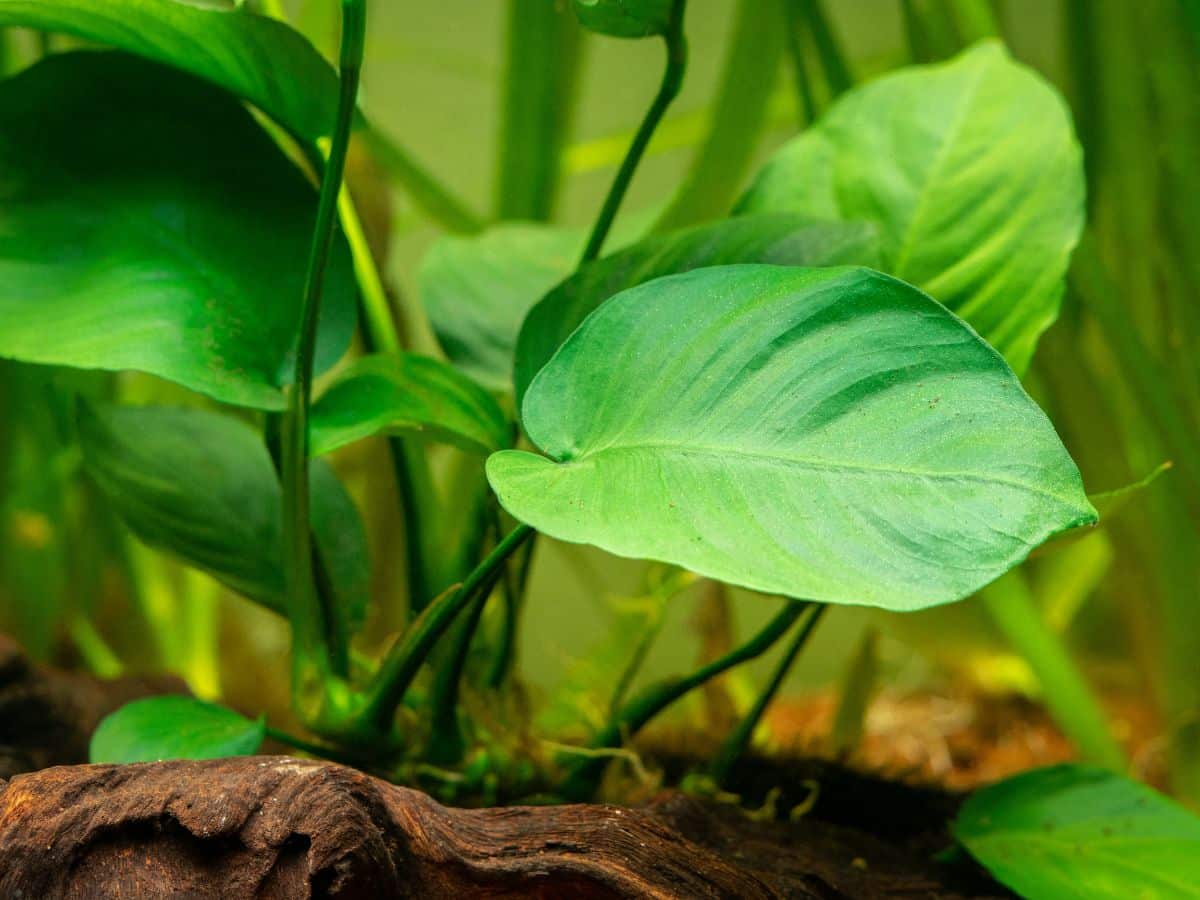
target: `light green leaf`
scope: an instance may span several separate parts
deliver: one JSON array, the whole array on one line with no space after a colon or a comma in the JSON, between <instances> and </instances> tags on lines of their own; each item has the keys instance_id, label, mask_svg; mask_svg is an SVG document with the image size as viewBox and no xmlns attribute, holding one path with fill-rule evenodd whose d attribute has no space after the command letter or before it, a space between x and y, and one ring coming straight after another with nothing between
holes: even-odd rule
<instances>
[{"instance_id":1,"label":"light green leaf","mask_svg":"<svg viewBox=\"0 0 1200 900\"><path fill-rule=\"evenodd\" d=\"M999 356L958 319L922 293L888 276L862 268L810 269L748 265L707 268L650 282L613 297L580 326L533 382L522 405L526 432L549 458L507 450L488 459L489 480L510 514L555 538L596 545L620 555L661 560L756 590L818 600L907 610L958 600L1000 575L1051 534L1095 520L1075 467L1050 423Z\"/></svg>"},{"instance_id":2,"label":"light green leaf","mask_svg":"<svg viewBox=\"0 0 1200 900\"><path fill-rule=\"evenodd\" d=\"M511 427L495 399L467 377L446 364L427 357L405 353L394 356L378 355L358 359L336 380L313 407L311 418L311 442L313 455L321 455L363 438L378 434L409 434L451 444L470 452L487 454L511 445Z\"/></svg>"},{"instance_id":3,"label":"light green leaf","mask_svg":"<svg viewBox=\"0 0 1200 900\"><path fill-rule=\"evenodd\" d=\"M419 273L419 294L444 351L454 364L489 389L500 391L510 389L513 368L513 350L521 324L527 312L548 290L573 271L584 242L582 233L554 226L525 223L504 223L469 237L447 236L436 243L425 257Z\"/></svg>"},{"instance_id":4,"label":"light green leaf","mask_svg":"<svg viewBox=\"0 0 1200 900\"><path fill-rule=\"evenodd\" d=\"M1064 765L1024 773L979 791L967 800L953 826L954 836L1001 882L1024 897L1060 900L1106 898L1195 898L1200 896L1200 818L1148 787L1103 770Z\"/></svg>"},{"instance_id":5,"label":"light green leaf","mask_svg":"<svg viewBox=\"0 0 1200 900\"><path fill-rule=\"evenodd\" d=\"M285 581L282 560L282 499L277 476L262 440L252 428L229 417L198 409L139 407L94 408L81 405L77 421L86 470L130 529L147 544L172 553L249 598L281 614L286 614ZM319 460L311 470L312 518L316 542L337 594L337 607L352 630L361 624L367 607L370 572L365 532L357 510L333 472Z\"/></svg>"},{"instance_id":6,"label":"light green leaf","mask_svg":"<svg viewBox=\"0 0 1200 900\"><path fill-rule=\"evenodd\" d=\"M884 270L921 288L961 316L1004 355L1019 374L1026 369L1040 335L1057 317L1069 258L1084 225L1084 178L1080 150L1064 100L1034 72L1014 62L999 43L981 43L948 63L902 70L849 92L815 126L785 146L766 166L739 205L740 212L792 211L817 217L876 221L881 227Z\"/></svg>"},{"instance_id":7,"label":"light green leaf","mask_svg":"<svg viewBox=\"0 0 1200 900\"><path fill-rule=\"evenodd\" d=\"M211 759L255 754L265 738L265 723L262 717L252 721L225 707L182 696L162 696L132 701L102 720L91 738L88 760L93 763L131 763L175 759Z\"/></svg>"},{"instance_id":8,"label":"light green leaf","mask_svg":"<svg viewBox=\"0 0 1200 900\"><path fill-rule=\"evenodd\" d=\"M338 88L336 73L307 39L280 21L254 13L248 8L224 8L179 0L0 0L0 26L20 26L65 34L121 49L181 69L215 84L252 103L298 137L311 144L331 133L335 117Z\"/></svg>"},{"instance_id":9,"label":"light green leaf","mask_svg":"<svg viewBox=\"0 0 1200 900\"><path fill-rule=\"evenodd\" d=\"M879 252L875 226L866 223L820 222L791 214L768 214L759 216L746 216L650 237L588 265L549 292L528 312L517 340L515 383L519 404L534 377L567 338L591 312L616 293L658 277L707 266L737 263L763 263L811 266L851 264L878 266Z\"/></svg>"},{"instance_id":10,"label":"light green leaf","mask_svg":"<svg viewBox=\"0 0 1200 900\"><path fill-rule=\"evenodd\" d=\"M305 267L316 203L316 192L236 99L189 76L121 53L80 52L53 56L0 85L0 294L0 355L28 362L86 368L146 371L229 403L272 409L283 408L282 384L290 383ZM340 238L333 247L318 345L317 367L327 368L344 353L355 323L355 289L348 248Z\"/></svg>"},{"instance_id":11,"label":"light green leaf","mask_svg":"<svg viewBox=\"0 0 1200 900\"><path fill-rule=\"evenodd\" d=\"M670 22L674 0L574 0L574 8L581 23L590 30L610 36L625 38L637 38L661 35L666 32Z\"/></svg>"}]
</instances>

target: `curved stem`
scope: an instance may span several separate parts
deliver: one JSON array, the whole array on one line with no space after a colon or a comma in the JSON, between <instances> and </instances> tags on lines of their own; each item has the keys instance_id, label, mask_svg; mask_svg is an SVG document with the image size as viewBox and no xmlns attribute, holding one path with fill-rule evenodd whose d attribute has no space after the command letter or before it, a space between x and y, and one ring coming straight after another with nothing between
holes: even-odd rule
<instances>
[{"instance_id":1,"label":"curved stem","mask_svg":"<svg viewBox=\"0 0 1200 900\"><path fill-rule=\"evenodd\" d=\"M493 579L507 560L535 531L523 523L509 533L459 586L435 599L412 624L404 636L389 652L368 692L362 714L363 724L377 733L386 734L409 686L432 649L460 612L485 588L494 583Z\"/></svg>"},{"instance_id":2,"label":"curved stem","mask_svg":"<svg viewBox=\"0 0 1200 900\"><path fill-rule=\"evenodd\" d=\"M710 767L710 775L717 784L724 783L733 767L744 753L766 710L778 692L795 661L819 622L826 608L824 604L813 603L806 606L806 615L768 682L758 697L753 707L722 744Z\"/></svg>"},{"instance_id":3,"label":"curved stem","mask_svg":"<svg viewBox=\"0 0 1200 900\"><path fill-rule=\"evenodd\" d=\"M751 640L686 676L672 679L646 689L627 704L593 740L589 746L593 749L612 748L618 746L666 708L692 690L739 664L755 658L768 650L792 625L810 604L803 601L790 600ZM593 794L603 772L607 759L588 759L576 765L564 782L560 793L568 800L577 801L585 800Z\"/></svg>"},{"instance_id":4,"label":"curved stem","mask_svg":"<svg viewBox=\"0 0 1200 900\"><path fill-rule=\"evenodd\" d=\"M308 419L311 400L315 349L322 293L338 209L338 205L361 71L365 39L366 0L343 0L343 23L340 65L341 77L337 117L323 177L308 264L293 385L289 392L282 433L283 549L290 622L293 633L293 691L299 702L316 686L327 682L331 667L327 638L333 628L332 611L322 606L314 582L310 521ZM302 716L307 713L307 702L297 703Z\"/></svg>"},{"instance_id":5,"label":"curved stem","mask_svg":"<svg viewBox=\"0 0 1200 900\"><path fill-rule=\"evenodd\" d=\"M655 130L680 89L687 64L687 45L683 30L683 20L686 0L674 0L669 24L664 37L667 54L667 61L659 91L644 118L618 171L600 212L580 261L581 265L598 257L636 169Z\"/></svg>"}]
</instances>

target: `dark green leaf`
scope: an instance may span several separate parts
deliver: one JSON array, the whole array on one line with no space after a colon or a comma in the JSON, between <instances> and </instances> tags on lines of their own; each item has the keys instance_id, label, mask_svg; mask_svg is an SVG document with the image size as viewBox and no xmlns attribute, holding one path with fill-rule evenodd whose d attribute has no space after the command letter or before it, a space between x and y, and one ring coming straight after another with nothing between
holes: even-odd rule
<instances>
[{"instance_id":1,"label":"dark green leaf","mask_svg":"<svg viewBox=\"0 0 1200 900\"><path fill-rule=\"evenodd\" d=\"M769 214L728 220L650 237L588 265L556 287L536 304L526 317L518 337L514 379L519 403L533 378L565 340L591 312L616 293L658 277L702 267L735 263L760 263L813 266L849 264L878 265L879 255L875 226L866 223L820 222L790 214Z\"/></svg>"},{"instance_id":2,"label":"dark green leaf","mask_svg":"<svg viewBox=\"0 0 1200 900\"><path fill-rule=\"evenodd\" d=\"M489 453L509 446L511 428L494 397L452 367L431 358L406 353L395 356L376 355L356 360L321 397L312 410L311 437L313 455L320 455L371 435L406 433L454 445L470 452Z\"/></svg>"},{"instance_id":3,"label":"dark green leaf","mask_svg":"<svg viewBox=\"0 0 1200 900\"><path fill-rule=\"evenodd\" d=\"M450 361L489 389L506 390L510 387L513 368L513 350L521 323L531 306L574 269L585 238L579 231L528 223L504 223L473 237L445 237L431 248L419 272L419 292L434 329Z\"/></svg>"},{"instance_id":4,"label":"dark green leaf","mask_svg":"<svg viewBox=\"0 0 1200 900\"><path fill-rule=\"evenodd\" d=\"M1001 575L1053 533L1096 520L1076 468L1051 425L1001 358L966 325L920 291L887 276L862 268L813 269L747 265L709 268L660 279L614 296L580 326L533 381L522 405L528 437L551 458L507 450L489 458L488 477L508 512L555 538L596 545L619 555L662 560L753 589L828 602L911 610L959 599Z\"/></svg>"},{"instance_id":5,"label":"dark green leaf","mask_svg":"<svg viewBox=\"0 0 1200 900\"><path fill-rule=\"evenodd\" d=\"M211 759L255 754L266 736L264 719L250 720L225 707L182 696L161 696L131 702L104 718L90 739L89 758L92 763L131 763L175 759Z\"/></svg>"},{"instance_id":6,"label":"dark green leaf","mask_svg":"<svg viewBox=\"0 0 1200 900\"><path fill-rule=\"evenodd\" d=\"M1084 178L1080 151L1065 102L1040 76L1013 61L999 43L984 42L946 64L909 69L882 78L846 94L817 125L789 143L768 163L738 207L741 212L790 211L828 219L870 220L880 224L884 270L921 288L963 317L1021 373L1026 369L1040 335L1057 318L1068 261L1084 223Z\"/></svg>"},{"instance_id":7,"label":"dark green leaf","mask_svg":"<svg viewBox=\"0 0 1200 900\"><path fill-rule=\"evenodd\" d=\"M277 20L253 13L249 8L232 9L178 0L0 0L0 26L20 26L65 34L118 48L187 71L248 100L306 142L313 143L332 132L338 89L335 71L302 35Z\"/></svg>"},{"instance_id":8,"label":"dark green leaf","mask_svg":"<svg viewBox=\"0 0 1200 900\"><path fill-rule=\"evenodd\" d=\"M94 408L81 405L77 422L86 470L130 529L147 544L175 554L251 599L281 614L286 614L285 583L281 551L281 494L277 477L263 442L253 429L233 419L205 410L143 407ZM337 478L321 461L312 468L312 517L318 546L332 579L341 611L352 629L362 622L367 602L370 565L362 520Z\"/></svg>"},{"instance_id":9,"label":"dark green leaf","mask_svg":"<svg viewBox=\"0 0 1200 900\"><path fill-rule=\"evenodd\" d=\"M609 36L627 38L638 38L665 34L671 18L674 0L574 0L575 11L581 23L589 29Z\"/></svg>"},{"instance_id":10,"label":"dark green leaf","mask_svg":"<svg viewBox=\"0 0 1200 900\"><path fill-rule=\"evenodd\" d=\"M281 385L289 383L316 195L311 186L239 103L219 90L171 69L118 53L82 52L53 56L0 85L0 288L0 355L42 364L149 372L230 403L282 409ZM355 290L348 249L339 238L332 253L317 358L320 369L341 357L355 325Z\"/></svg>"},{"instance_id":11,"label":"dark green leaf","mask_svg":"<svg viewBox=\"0 0 1200 900\"><path fill-rule=\"evenodd\" d=\"M1147 787L1110 772L1078 766L1064 765L1024 773L978 791L965 803L953 827L955 837L1001 882L1024 897L1089 900L1096 898L1194 898L1200 895L1200 818Z\"/></svg>"}]
</instances>

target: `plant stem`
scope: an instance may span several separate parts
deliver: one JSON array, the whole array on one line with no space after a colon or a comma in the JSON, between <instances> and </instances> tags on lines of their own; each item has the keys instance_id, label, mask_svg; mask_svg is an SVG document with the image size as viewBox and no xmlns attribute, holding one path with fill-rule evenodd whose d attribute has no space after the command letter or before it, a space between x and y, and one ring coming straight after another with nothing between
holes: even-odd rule
<instances>
[{"instance_id":1,"label":"plant stem","mask_svg":"<svg viewBox=\"0 0 1200 900\"><path fill-rule=\"evenodd\" d=\"M733 767L745 752L757 727L770 704L778 692L795 661L819 622L826 608L825 604L805 603L803 620L797 629L794 638L785 651L771 677L757 698L754 706L722 744L710 767L710 775L718 785L726 781Z\"/></svg>"},{"instance_id":2,"label":"plant stem","mask_svg":"<svg viewBox=\"0 0 1200 900\"><path fill-rule=\"evenodd\" d=\"M592 750L618 747L659 713L689 692L737 665L757 657L770 648L795 622L807 606L805 602L788 600L783 607L752 639L689 675L668 680L645 689L625 706L593 740L589 745ZM606 759L587 759L577 764L567 776L560 792L564 798L573 801L587 800L594 792L606 765Z\"/></svg>"},{"instance_id":3,"label":"plant stem","mask_svg":"<svg viewBox=\"0 0 1200 900\"><path fill-rule=\"evenodd\" d=\"M547 221L553 213L559 181L560 161L570 123L581 58L581 30L569 8L543 0L508 0L506 63L503 82L502 115L495 204L497 218Z\"/></svg>"},{"instance_id":4,"label":"plant stem","mask_svg":"<svg viewBox=\"0 0 1200 900\"><path fill-rule=\"evenodd\" d=\"M781 0L786 21L785 35L793 69L797 100L802 126L810 124L815 120L817 113L811 82L805 62L804 36L807 29L805 21L799 13L798 4L793 0Z\"/></svg>"},{"instance_id":5,"label":"plant stem","mask_svg":"<svg viewBox=\"0 0 1200 900\"><path fill-rule=\"evenodd\" d=\"M365 37L366 0L343 0L343 22L340 61L340 97L327 165L323 173L312 243L309 256L294 377L283 424L282 466L284 558L290 621L293 633L293 692L300 715L308 715L310 691L326 682L331 672L328 637L333 630L332 610L322 608L314 583L310 521L308 419L311 402L315 346L325 274L331 247L361 71Z\"/></svg>"},{"instance_id":6,"label":"plant stem","mask_svg":"<svg viewBox=\"0 0 1200 900\"><path fill-rule=\"evenodd\" d=\"M471 647L489 597L497 581L503 574L503 564L489 577L488 582L480 587L467 614L455 629L449 658L444 660L436 673L430 699L432 706L429 743L425 755L426 761L438 765L454 765L461 761L465 749L464 740L458 718L458 706L460 687Z\"/></svg>"},{"instance_id":7,"label":"plant stem","mask_svg":"<svg viewBox=\"0 0 1200 900\"><path fill-rule=\"evenodd\" d=\"M682 29L686 0L674 0L667 30L663 36L667 55L666 65L659 90L637 131L607 195L580 261L580 266L599 257L606 238L639 163L654 132L668 108L679 92L687 65L687 41Z\"/></svg>"},{"instance_id":8,"label":"plant stem","mask_svg":"<svg viewBox=\"0 0 1200 900\"><path fill-rule=\"evenodd\" d=\"M492 578L513 552L534 534L533 528L522 524L509 533L457 588L447 592L431 602L413 623L400 641L390 650L370 688L361 714L364 725L378 733L385 734L389 732L392 720L409 686L432 649L457 616L477 595L479 590L490 584Z\"/></svg>"},{"instance_id":9,"label":"plant stem","mask_svg":"<svg viewBox=\"0 0 1200 900\"><path fill-rule=\"evenodd\" d=\"M739 0L735 24L723 64L719 93L712 112L704 141L691 164L687 177L676 191L671 204L654 225L656 231L666 231L726 215L734 200L762 131L771 94L775 86L784 48L785 21L777 4L761 0Z\"/></svg>"},{"instance_id":10,"label":"plant stem","mask_svg":"<svg viewBox=\"0 0 1200 900\"><path fill-rule=\"evenodd\" d=\"M839 44L825 15L820 0L791 0L802 8L802 15L807 19L816 50L822 65L829 90L829 100L833 99L853 86L855 80Z\"/></svg>"},{"instance_id":11,"label":"plant stem","mask_svg":"<svg viewBox=\"0 0 1200 900\"><path fill-rule=\"evenodd\" d=\"M1128 767L1123 753L1108 728L1103 711L1060 640L1045 624L1024 580L1014 573L1008 577L985 588L980 593L981 602L993 621L1025 661L1030 665L1042 686L1046 703L1057 722L1076 745L1084 759L1115 771L1123 771Z\"/></svg>"}]
</instances>

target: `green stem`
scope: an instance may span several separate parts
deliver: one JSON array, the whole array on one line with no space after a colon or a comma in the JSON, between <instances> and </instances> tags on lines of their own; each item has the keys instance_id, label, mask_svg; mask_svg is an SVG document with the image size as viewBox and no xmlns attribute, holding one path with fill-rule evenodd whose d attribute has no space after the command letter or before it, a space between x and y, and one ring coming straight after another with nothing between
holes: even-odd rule
<instances>
[{"instance_id":1,"label":"green stem","mask_svg":"<svg viewBox=\"0 0 1200 900\"><path fill-rule=\"evenodd\" d=\"M647 688L627 704L593 740L589 745L592 750L619 747L622 742L635 734L648 722L680 698L737 665L755 658L770 648L792 625L806 608L807 603L788 600L784 606L751 640L686 676L675 678ZM567 800L582 801L593 795L608 760L591 758L579 762L566 778L560 792Z\"/></svg>"},{"instance_id":2,"label":"green stem","mask_svg":"<svg viewBox=\"0 0 1200 900\"><path fill-rule=\"evenodd\" d=\"M559 183L560 160L567 136L582 56L580 40L581 30L570 10L559 4L540 0L509 0L508 9L506 62L503 83L502 120L496 184L496 212L499 219L549 220L553 212Z\"/></svg>"},{"instance_id":3,"label":"green stem","mask_svg":"<svg viewBox=\"0 0 1200 900\"><path fill-rule=\"evenodd\" d=\"M825 15L820 0L794 0L802 9L802 13L809 23L809 28L828 84L831 100L852 87L855 80L839 44Z\"/></svg>"},{"instance_id":4,"label":"green stem","mask_svg":"<svg viewBox=\"0 0 1200 900\"><path fill-rule=\"evenodd\" d=\"M412 681L433 648L458 615L490 581L512 553L534 534L533 529L522 524L509 533L457 588L435 599L412 624L402 639L390 650L370 688L361 714L364 725L378 733L388 734L395 713Z\"/></svg>"},{"instance_id":5,"label":"green stem","mask_svg":"<svg viewBox=\"0 0 1200 900\"><path fill-rule=\"evenodd\" d=\"M599 257L606 238L639 163L652 136L668 108L679 92L687 65L687 43L683 31L685 0L674 0L668 28L663 36L667 58L661 85L637 132L610 188L580 261L580 266Z\"/></svg>"},{"instance_id":6,"label":"green stem","mask_svg":"<svg viewBox=\"0 0 1200 900\"><path fill-rule=\"evenodd\" d=\"M510 562L506 562L500 584L503 606L502 611L503 617L500 638L494 653L485 682L489 689L497 690L502 686L510 671L514 660L522 593L518 580L518 576ZM528 544L524 560L528 560ZM497 522L497 534L500 527Z\"/></svg>"},{"instance_id":7,"label":"green stem","mask_svg":"<svg viewBox=\"0 0 1200 900\"><path fill-rule=\"evenodd\" d=\"M812 123L816 117L816 105L810 79L805 62L804 37L807 30L806 22L800 14L796 0L781 0L786 21L785 35L793 69L797 100L802 126Z\"/></svg>"},{"instance_id":8,"label":"green stem","mask_svg":"<svg viewBox=\"0 0 1200 900\"><path fill-rule=\"evenodd\" d=\"M767 107L776 83L784 49L785 22L776 4L759 0L739 0L736 21L723 64L719 92L713 108L704 142L692 162L687 176L676 192L670 205L655 224L655 231L666 231L727 215L753 156L766 121Z\"/></svg>"},{"instance_id":9,"label":"green stem","mask_svg":"<svg viewBox=\"0 0 1200 900\"><path fill-rule=\"evenodd\" d=\"M71 639L88 669L94 674L102 678L116 678L123 673L124 667L120 659L100 634L86 615L82 613L77 613L69 619L68 628Z\"/></svg>"},{"instance_id":10,"label":"green stem","mask_svg":"<svg viewBox=\"0 0 1200 900\"><path fill-rule=\"evenodd\" d=\"M343 0L343 22L340 61L341 82L336 122L322 182L308 263L295 371L283 425L282 464L284 559L290 621L293 633L293 691L301 715L309 714L309 693L326 683L331 672L328 637L332 630L331 610L323 609L314 585L310 523L308 420L311 401L316 338L325 274L332 242L360 76L365 39L366 0Z\"/></svg>"},{"instance_id":11,"label":"green stem","mask_svg":"<svg viewBox=\"0 0 1200 900\"><path fill-rule=\"evenodd\" d=\"M805 617L797 629L794 637L785 651L771 677L757 698L754 706L722 744L710 767L710 775L717 784L724 784L734 766L745 752L766 710L777 694L796 659L818 624L826 608L824 604L804 603Z\"/></svg>"},{"instance_id":12,"label":"green stem","mask_svg":"<svg viewBox=\"0 0 1200 900\"><path fill-rule=\"evenodd\" d=\"M1046 625L1024 581L1017 572L982 590L979 596L984 607L993 621L1020 655L1030 666L1042 686L1045 701L1055 719L1078 748L1085 760L1116 771L1125 771L1127 765L1123 752L1108 728L1104 713L1061 641Z\"/></svg>"}]
</instances>

